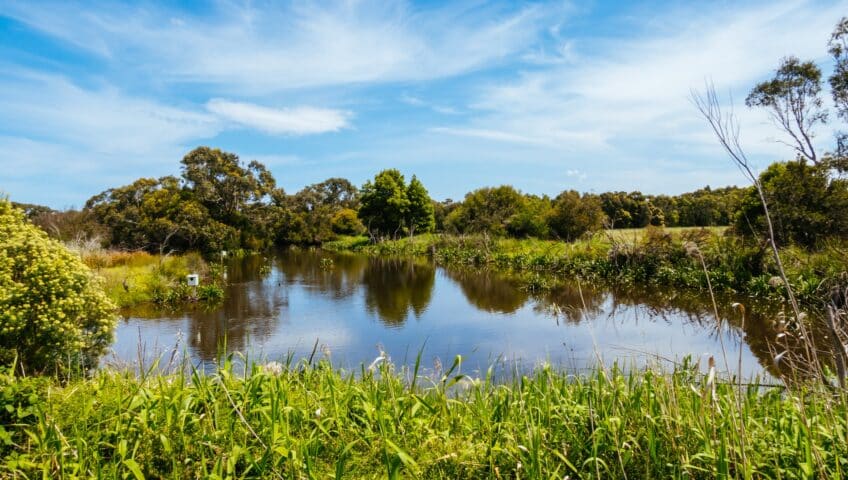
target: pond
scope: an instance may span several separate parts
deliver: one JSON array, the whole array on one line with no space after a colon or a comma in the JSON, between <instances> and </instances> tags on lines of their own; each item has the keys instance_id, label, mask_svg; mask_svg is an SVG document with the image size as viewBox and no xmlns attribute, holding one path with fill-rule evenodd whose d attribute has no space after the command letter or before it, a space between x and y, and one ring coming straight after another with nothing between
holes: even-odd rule
<instances>
[{"instance_id":1,"label":"pond","mask_svg":"<svg viewBox=\"0 0 848 480\"><path fill-rule=\"evenodd\" d=\"M722 323L716 321L709 294L671 289L612 289L566 281L549 291L533 295L511 278L488 271L445 269L420 260L378 258L321 251L291 249L271 255L235 259L229 262L225 301L215 309L192 305L177 311L126 310L117 330L113 351L104 361L137 364L176 352L205 367L214 365L222 352L240 352L257 361L282 360L288 355L326 357L342 369L368 365L384 350L396 364L413 364L420 350L424 366L449 365L458 354L463 356L463 371L484 371L493 364L526 370L542 362L577 371L615 362L625 367L641 366L649 362L679 361L688 355L703 363L712 355L720 368L725 366L725 354L734 372L740 355L745 378L768 371L771 363L766 339L773 338L770 317L749 306L744 319L730 297L717 299Z\"/></svg>"}]
</instances>

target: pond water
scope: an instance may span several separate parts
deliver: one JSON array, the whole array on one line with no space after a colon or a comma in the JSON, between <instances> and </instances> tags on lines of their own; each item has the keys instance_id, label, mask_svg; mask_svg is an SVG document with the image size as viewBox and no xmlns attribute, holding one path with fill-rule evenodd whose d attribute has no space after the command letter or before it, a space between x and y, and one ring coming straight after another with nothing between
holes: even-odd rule
<instances>
[{"instance_id":1,"label":"pond water","mask_svg":"<svg viewBox=\"0 0 848 480\"><path fill-rule=\"evenodd\" d=\"M127 310L118 327L112 353L104 361L131 364L169 356L174 350L207 367L215 364L221 351L242 352L258 362L310 356L317 343L316 358L328 356L338 367L353 368L370 364L383 349L395 363L412 364L420 350L424 367L450 365L457 354L463 356L463 371L485 370L493 364L529 369L543 361L577 371L616 361L627 368L655 361L678 361L688 355L705 363L708 356L714 356L719 367L725 366L722 344L734 372L741 353L743 375L749 377L767 371L771 361L765 339L771 338L769 315L760 315L750 306L744 322L738 309L731 308L732 299L718 298L722 327L716 321L709 296L696 292L678 292L671 288L640 291L599 288L567 281L550 291L535 296L509 278L487 271L446 269L418 260L377 258L312 250L285 250L271 256L253 256L230 261L225 302L212 310L194 305L177 311Z\"/></svg>"}]
</instances>

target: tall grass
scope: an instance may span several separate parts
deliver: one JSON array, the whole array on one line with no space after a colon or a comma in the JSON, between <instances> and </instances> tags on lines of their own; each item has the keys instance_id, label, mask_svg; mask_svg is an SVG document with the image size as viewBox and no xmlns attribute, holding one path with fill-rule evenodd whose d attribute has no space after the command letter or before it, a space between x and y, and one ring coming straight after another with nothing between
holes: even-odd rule
<instances>
[{"instance_id":1,"label":"tall grass","mask_svg":"<svg viewBox=\"0 0 848 480\"><path fill-rule=\"evenodd\" d=\"M351 372L336 370L328 362L254 365L236 368L230 359L209 375L187 367L172 373L99 371L93 377L64 384L1 375L7 410L0 413L5 441L0 477L15 478L496 478L842 478L848 465L846 398L817 389L788 392L783 389L722 383L713 373L701 376L697 366L687 362L667 372L657 368L626 372L616 368L578 377L542 365L530 374L500 378L463 376L459 361L445 371L421 376L418 362L413 369L397 369L389 362Z\"/></svg>"},{"instance_id":2,"label":"tall grass","mask_svg":"<svg viewBox=\"0 0 848 480\"><path fill-rule=\"evenodd\" d=\"M155 255L142 251L131 251L109 250L98 248L76 248L84 262L103 279L103 287L109 297L120 307L132 307L147 303L153 303L170 305L194 299L195 291L186 285L186 274L197 273L202 276L203 282L197 293L201 300L216 301L223 297L223 291L219 285L221 281L219 268L206 262L199 253L193 252L177 255Z\"/></svg>"}]
</instances>

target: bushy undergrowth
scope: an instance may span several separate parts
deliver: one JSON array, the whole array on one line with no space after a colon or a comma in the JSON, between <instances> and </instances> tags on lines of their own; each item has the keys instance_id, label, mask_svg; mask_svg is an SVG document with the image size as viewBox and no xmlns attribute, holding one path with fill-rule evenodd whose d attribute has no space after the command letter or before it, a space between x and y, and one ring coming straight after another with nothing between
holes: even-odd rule
<instances>
[{"instance_id":1,"label":"bushy undergrowth","mask_svg":"<svg viewBox=\"0 0 848 480\"><path fill-rule=\"evenodd\" d=\"M846 399L819 391L787 393L779 389L722 384L690 364L666 373L651 369L625 373L615 368L577 377L545 367L495 383L489 374L480 378L462 376L457 368L423 377L383 362L377 369L342 372L323 362L313 366L268 364L237 373L229 362L210 375L190 370L174 374L138 375L107 370L64 385L28 385L31 380L2 376L3 394L21 408L2 416L5 445L0 475L5 478L68 477L133 478L767 478L841 478L848 465Z\"/></svg>"},{"instance_id":2,"label":"bushy undergrowth","mask_svg":"<svg viewBox=\"0 0 848 480\"><path fill-rule=\"evenodd\" d=\"M156 303L162 305L172 305L192 300L199 300L207 302L216 302L223 298L224 291L221 286L221 266L208 263L196 252L178 255L159 256L140 251L94 250L85 252L80 252L84 262L94 269L104 280L104 288L109 297L121 307L130 307L145 303ZM186 284L186 276L190 273L197 273L201 275L202 281L196 292Z\"/></svg>"},{"instance_id":3,"label":"bushy undergrowth","mask_svg":"<svg viewBox=\"0 0 848 480\"><path fill-rule=\"evenodd\" d=\"M783 298L784 286L775 277L778 273L769 251L763 246L752 245L725 233L723 229L669 229L650 228L637 231L598 234L572 243L530 239L493 238L481 236L426 235L372 244L364 237L350 237L324 244L324 248L337 251L353 251L382 256L429 256L438 263L451 266L491 267L512 272L537 284L543 275L578 277L588 280L612 281L618 284L661 285L707 290L708 280L715 290L741 293L761 298ZM848 251L843 244L835 243L815 252L796 247L784 248L782 254L788 277L798 297L809 304L818 303L828 293L828 285L848 268ZM545 279L544 285L555 285L555 279Z\"/></svg>"},{"instance_id":4,"label":"bushy undergrowth","mask_svg":"<svg viewBox=\"0 0 848 480\"><path fill-rule=\"evenodd\" d=\"M97 358L111 343L115 323L114 306L102 292L98 280L80 259L57 241L49 238L44 232L27 221L22 212L12 207L8 200L0 198L0 363L15 362L17 367L27 372L55 371L73 367L88 367L95 363Z\"/></svg>"}]
</instances>

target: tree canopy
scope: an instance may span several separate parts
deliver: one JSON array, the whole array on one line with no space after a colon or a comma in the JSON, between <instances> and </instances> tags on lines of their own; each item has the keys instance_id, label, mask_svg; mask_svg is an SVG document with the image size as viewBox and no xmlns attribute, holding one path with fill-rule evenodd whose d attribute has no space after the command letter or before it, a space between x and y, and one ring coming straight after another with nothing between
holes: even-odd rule
<instances>
[{"instance_id":1,"label":"tree canopy","mask_svg":"<svg viewBox=\"0 0 848 480\"><path fill-rule=\"evenodd\" d=\"M361 190L359 217L372 236L379 237L391 236L396 237L401 234L425 233L431 230L435 223L432 202L427 191L415 176L407 186L403 175L397 169L387 169L378 173L373 180L365 183Z\"/></svg>"}]
</instances>

